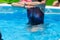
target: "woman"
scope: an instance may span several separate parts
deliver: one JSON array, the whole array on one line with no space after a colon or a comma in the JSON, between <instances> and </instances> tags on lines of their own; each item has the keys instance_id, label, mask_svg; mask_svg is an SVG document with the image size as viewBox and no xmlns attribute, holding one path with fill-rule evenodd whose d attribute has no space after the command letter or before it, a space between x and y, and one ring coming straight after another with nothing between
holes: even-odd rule
<instances>
[{"instance_id":1,"label":"woman","mask_svg":"<svg viewBox=\"0 0 60 40\"><path fill-rule=\"evenodd\" d=\"M34 0L32 3L32 0L31 1L27 1L27 2L24 1L23 3L21 2L13 4L13 5L18 6L20 6L27 8L27 13L28 21L28 25L30 25L32 27L36 25L36 26L40 24L43 24L44 22L44 14L40 9L39 7L36 7L36 5L45 4L45 1L47 0ZM32 29L31 31L33 31ZM22 5L23 5L24 6L22 6Z\"/></svg>"},{"instance_id":2,"label":"woman","mask_svg":"<svg viewBox=\"0 0 60 40\"><path fill-rule=\"evenodd\" d=\"M31 4L30 7L28 4L27 9L28 7L27 12L29 20L29 23L27 24L36 25L43 23L44 15L44 14L40 9L39 7L35 7L34 5L38 5L36 4L35 3L36 3L40 4L45 4L45 0L44 1L40 0L36 0L33 2L36 2ZM40 17L35 17L38 16ZM32 4L33 6L31 6Z\"/></svg>"},{"instance_id":3,"label":"woman","mask_svg":"<svg viewBox=\"0 0 60 40\"><path fill-rule=\"evenodd\" d=\"M30 26L31 27L33 28L29 30L33 31L31 32L36 32L37 31L39 27L37 26L44 23L44 12L41 11L40 7L36 7L36 5L45 4L45 1L47 0L35 0L35 1L31 3L31 4L26 6L27 10L27 14L29 22L28 23Z\"/></svg>"},{"instance_id":4,"label":"woman","mask_svg":"<svg viewBox=\"0 0 60 40\"><path fill-rule=\"evenodd\" d=\"M54 6L60 7L60 0L58 0L54 2L53 5Z\"/></svg>"}]
</instances>

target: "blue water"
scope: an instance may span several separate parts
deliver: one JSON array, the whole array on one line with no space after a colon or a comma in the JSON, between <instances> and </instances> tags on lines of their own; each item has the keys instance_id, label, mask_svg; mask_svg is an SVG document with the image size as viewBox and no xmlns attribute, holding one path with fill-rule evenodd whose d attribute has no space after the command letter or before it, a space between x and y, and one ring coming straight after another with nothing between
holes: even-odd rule
<instances>
[{"instance_id":1,"label":"blue water","mask_svg":"<svg viewBox=\"0 0 60 40\"><path fill-rule=\"evenodd\" d=\"M48 14L48 12L51 13L49 12L54 13L60 13L60 9L56 9L49 8L45 9Z\"/></svg>"},{"instance_id":2,"label":"blue water","mask_svg":"<svg viewBox=\"0 0 60 40\"><path fill-rule=\"evenodd\" d=\"M5 40L59 40L60 38L60 15L58 14L45 14L44 19L44 30L43 31L39 31L39 30L36 32L31 32L27 31L27 27L26 23L28 22L27 13L26 9L27 11L27 9L19 7L7 6L1 6L0 9L0 30L2 34L2 38ZM53 11L54 11L54 10L53 9Z\"/></svg>"}]
</instances>

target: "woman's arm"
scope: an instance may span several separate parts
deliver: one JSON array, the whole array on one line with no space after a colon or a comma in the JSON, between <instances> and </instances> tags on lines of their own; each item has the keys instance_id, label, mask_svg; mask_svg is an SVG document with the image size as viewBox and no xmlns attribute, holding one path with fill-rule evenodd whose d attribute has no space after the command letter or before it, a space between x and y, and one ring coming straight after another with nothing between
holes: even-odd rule
<instances>
[{"instance_id":1,"label":"woman's arm","mask_svg":"<svg viewBox=\"0 0 60 40\"><path fill-rule=\"evenodd\" d=\"M42 0L41 3L41 4L45 4L46 2L46 0Z\"/></svg>"},{"instance_id":2,"label":"woman's arm","mask_svg":"<svg viewBox=\"0 0 60 40\"><path fill-rule=\"evenodd\" d=\"M36 1L34 2L26 2L27 5L34 5L45 4L46 0L42 0L41 2Z\"/></svg>"},{"instance_id":3,"label":"woman's arm","mask_svg":"<svg viewBox=\"0 0 60 40\"><path fill-rule=\"evenodd\" d=\"M24 6L28 8L33 7L36 5L42 4L46 4L45 3L46 0L42 0L41 2L36 1L34 2L24 2L26 3L22 2L16 3L12 3L13 6L19 6L24 7Z\"/></svg>"},{"instance_id":4,"label":"woman's arm","mask_svg":"<svg viewBox=\"0 0 60 40\"><path fill-rule=\"evenodd\" d=\"M17 3L12 3L13 6L19 6L24 7L25 3L21 2Z\"/></svg>"},{"instance_id":5,"label":"woman's arm","mask_svg":"<svg viewBox=\"0 0 60 40\"><path fill-rule=\"evenodd\" d=\"M25 6L25 8L32 8L36 6L34 6Z\"/></svg>"},{"instance_id":6,"label":"woman's arm","mask_svg":"<svg viewBox=\"0 0 60 40\"><path fill-rule=\"evenodd\" d=\"M25 4L27 5L34 6L40 4L40 2L26 2Z\"/></svg>"},{"instance_id":7,"label":"woman's arm","mask_svg":"<svg viewBox=\"0 0 60 40\"><path fill-rule=\"evenodd\" d=\"M18 2L20 3L12 3L13 6L17 6L29 8L34 7L36 5L40 4L40 2L24 2L26 3L22 2Z\"/></svg>"}]
</instances>

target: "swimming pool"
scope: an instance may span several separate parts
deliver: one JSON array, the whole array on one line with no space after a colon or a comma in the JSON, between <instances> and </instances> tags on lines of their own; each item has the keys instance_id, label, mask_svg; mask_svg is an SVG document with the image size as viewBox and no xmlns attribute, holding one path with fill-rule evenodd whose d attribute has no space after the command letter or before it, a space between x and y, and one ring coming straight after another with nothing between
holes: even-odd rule
<instances>
[{"instance_id":1,"label":"swimming pool","mask_svg":"<svg viewBox=\"0 0 60 40\"><path fill-rule=\"evenodd\" d=\"M45 13L48 14L60 14L60 7L58 7L46 6L47 9L44 10L46 10Z\"/></svg>"},{"instance_id":2,"label":"swimming pool","mask_svg":"<svg viewBox=\"0 0 60 40\"><path fill-rule=\"evenodd\" d=\"M45 13L45 19L44 17L45 21L44 19L45 25L44 27L46 28L42 31L39 31L31 33L32 32L28 32L26 28L27 28L26 23L28 22L27 15L27 10L26 12L27 9L20 7L9 6L11 5L7 6L0 6L0 30L2 34L2 38L5 40L26 40L24 39L29 40L59 40L60 38L60 30L59 32L60 28L59 30L60 22L60 18L59 20L60 16L59 14L48 14L47 13L46 11ZM52 13L54 13L53 10L54 12L54 8L52 11L51 9ZM47 7L45 11L49 9ZM50 13L49 11L48 13Z\"/></svg>"}]
</instances>

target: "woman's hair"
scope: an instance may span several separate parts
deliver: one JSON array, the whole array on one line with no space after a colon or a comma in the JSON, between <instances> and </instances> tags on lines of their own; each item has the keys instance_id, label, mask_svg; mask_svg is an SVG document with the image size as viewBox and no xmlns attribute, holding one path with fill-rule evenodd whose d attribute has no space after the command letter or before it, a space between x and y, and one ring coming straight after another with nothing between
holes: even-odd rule
<instances>
[{"instance_id":1,"label":"woman's hair","mask_svg":"<svg viewBox=\"0 0 60 40\"><path fill-rule=\"evenodd\" d=\"M43 0L34 0L40 2Z\"/></svg>"},{"instance_id":2,"label":"woman's hair","mask_svg":"<svg viewBox=\"0 0 60 40\"><path fill-rule=\"evenodd\" d=\"M38 0L40 2L43 0Z\"/></svg>"},{"instance_id":3,"label":"woman's hair","mask_svg":"<svg viewBox=\"0 0 60 40\"><path fill-rule=\"evenodd\" d=\"M60 0L57 1L60 3Z\"/></svg>"}]
</instances>

